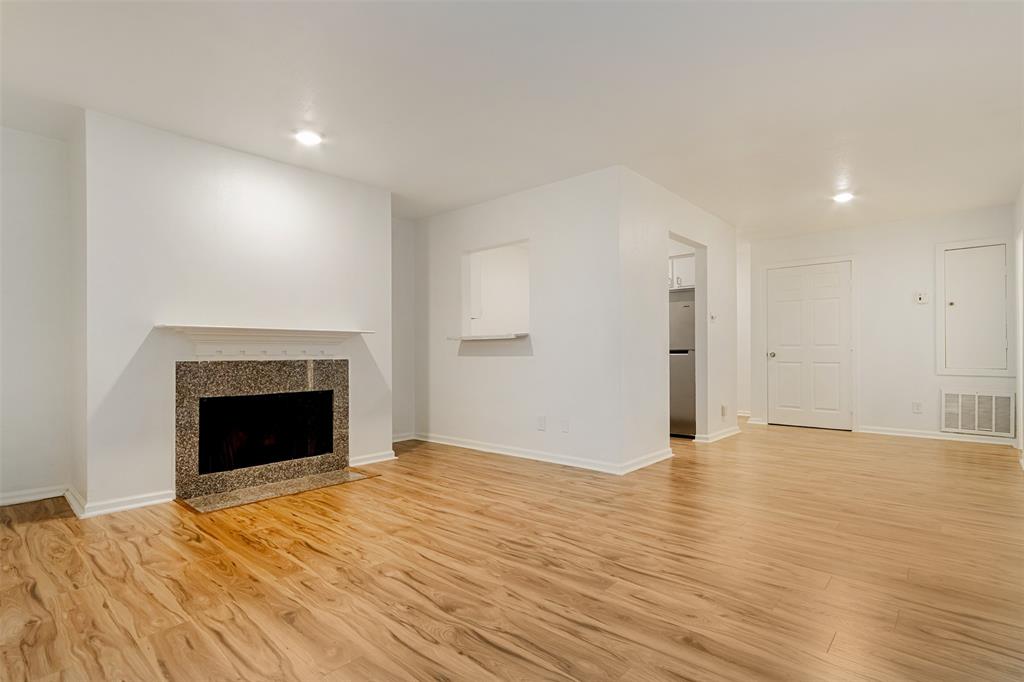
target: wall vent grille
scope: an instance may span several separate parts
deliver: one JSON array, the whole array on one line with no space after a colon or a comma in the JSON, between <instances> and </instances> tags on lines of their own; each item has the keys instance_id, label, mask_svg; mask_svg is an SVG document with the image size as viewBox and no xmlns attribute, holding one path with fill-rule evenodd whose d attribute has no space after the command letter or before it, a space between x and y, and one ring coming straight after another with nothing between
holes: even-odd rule
<instances>
[{"instance_id":1,"label":"wall vent grille","mask_svg":"<svg viewBox=\"0 0 1024 682\"><path fill-rule=\"evenodd\" d=\"M952 392L942 391L943 418L941 431L970 434L1013 438L1015 421L1015 395L1008 394Z\"/></svg>"}]
</instances>

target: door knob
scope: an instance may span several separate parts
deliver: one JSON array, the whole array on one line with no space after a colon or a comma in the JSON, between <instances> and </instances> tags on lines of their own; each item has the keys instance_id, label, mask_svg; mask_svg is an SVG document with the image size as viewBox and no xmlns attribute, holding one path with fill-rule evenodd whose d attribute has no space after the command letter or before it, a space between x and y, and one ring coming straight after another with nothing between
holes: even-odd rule
<instances>
[{"instance_id":1,"label":"door knob","mask_svg":"<svg viewBox=\"0 0 1024 682\"><path fill-rule=\"evenodd\" d=\"M774 358L776 357L776 353L773 351L774 352L769 352L768 355L769 358Z\"/></svg>"}]
</instances>

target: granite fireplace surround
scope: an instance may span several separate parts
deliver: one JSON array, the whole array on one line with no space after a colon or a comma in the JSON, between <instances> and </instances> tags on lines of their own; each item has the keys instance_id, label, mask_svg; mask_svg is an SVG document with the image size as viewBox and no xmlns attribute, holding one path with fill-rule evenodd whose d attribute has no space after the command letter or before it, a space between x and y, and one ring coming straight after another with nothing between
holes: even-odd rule
<instances>
[{"instance_id":1,"label":"granite fireplace surround","mask_svg":"<svg viewBox=\"0 0 1024 682\"><path fill-rule=\"evenodd\" d=\"M313 480L325 480L321 474L344 473L348 467L349 423L348 361L344 359L287 360L182 361L176 363L176 403L175 414L176 496L186 502L193 498L210 499L205 497L260 486L307 477ZM333 390L333 452L227 471L199 474L199 398L296 392L313 390ZM279 494L298 492L302 485L285 486Z\"/></svg>"}]
</instances>

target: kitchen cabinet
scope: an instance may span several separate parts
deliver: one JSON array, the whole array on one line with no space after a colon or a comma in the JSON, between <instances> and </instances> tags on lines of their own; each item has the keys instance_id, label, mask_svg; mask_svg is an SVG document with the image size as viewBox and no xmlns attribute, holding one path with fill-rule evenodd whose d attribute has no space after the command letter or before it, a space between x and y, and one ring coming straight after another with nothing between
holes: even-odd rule
<instances>
[{"instance_id":1,"label":"kitchen cabinet","mask_svg":"<svg viewBox=\"0 0 1024 682\"><path fill-rule=\"evenodd\" d=\"M669 267L670 289L676 289L694 287L696 279L695 266L695 258L694 254L690 254L673 257L669 259Z\"/></svg>"}]
</instances>

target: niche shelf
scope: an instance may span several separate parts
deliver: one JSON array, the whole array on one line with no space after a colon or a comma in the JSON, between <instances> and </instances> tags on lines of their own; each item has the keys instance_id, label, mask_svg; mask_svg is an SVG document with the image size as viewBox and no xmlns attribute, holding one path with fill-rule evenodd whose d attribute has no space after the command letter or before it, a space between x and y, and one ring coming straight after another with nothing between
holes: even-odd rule
<instances>
[{"instance_id":1,"label":"niche shelf","mask_svg":"<svg viewBox=\"0 0 1024 682\"><path fill-rule=\"evenodd\" d=\"M505 340L520 338L529 336L529 332L515 332L513 333L477 335L450 336L448 340L467 341Z\"/></svg>"},{"instance_id":2,"label":"niche shelf","mask_svg":"<svg viewBox=\"0 0 1024 682\"><path fill-rule=\"evenodd\" d=\"M325 356L334 353L343 342L356 336L375 333L368 330L271 328L199 325L157 324L153 328L168 330L183 334L193 343L196 356L240 356L244 357L277 356L297 357L310 356Z\"/></svg>"}]
</instances>

